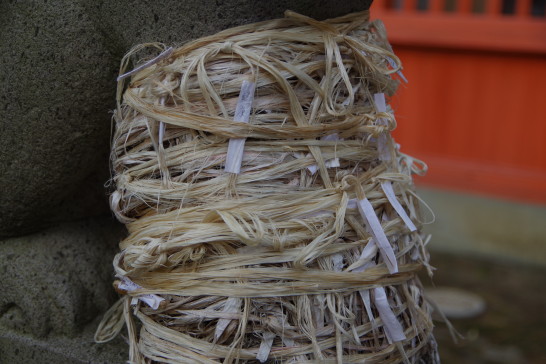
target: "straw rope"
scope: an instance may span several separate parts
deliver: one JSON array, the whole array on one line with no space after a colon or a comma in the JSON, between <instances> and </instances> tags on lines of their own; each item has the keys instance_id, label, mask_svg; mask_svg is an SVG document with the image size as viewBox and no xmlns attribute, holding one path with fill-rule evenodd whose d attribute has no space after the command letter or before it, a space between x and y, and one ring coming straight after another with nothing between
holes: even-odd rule
<instances>
[{"instance_id":1,"label":"straw rope","mask_svg":"<svg viewBox=\"0 0 546 364\"><path fill-rule=\"evenodd\" d=\"M263 362L278 363L412 363L437 361L430 314L415 272L427 265L426 240L411 225L421 226L418 199L412 189L411 173L424 173L425 165L399 152L389 134L397 125L390 109L379 111L377 95L393 95L398 83L391 76L400 69L400 60L391 52L381 22L369 22L367 11L321 22L288 11L285 18L233 28L174 49L151 43L134 48L123 60L120 74L124 73L133 54L154 46L165 53L119 79L112 158L116 189L110 203L117 218L126 224L129 233L115 259L116 287L124 296L106 315L95 336L98 342L108 341L118 333L124 320L129 329L130 362L201 363ZM245 148L239 174L225 172L229 141ZM236 121L245 88L250 91L251 110L248 122ZM123 78L132 76L125 90Z\"/></svg>"}]
</instances>

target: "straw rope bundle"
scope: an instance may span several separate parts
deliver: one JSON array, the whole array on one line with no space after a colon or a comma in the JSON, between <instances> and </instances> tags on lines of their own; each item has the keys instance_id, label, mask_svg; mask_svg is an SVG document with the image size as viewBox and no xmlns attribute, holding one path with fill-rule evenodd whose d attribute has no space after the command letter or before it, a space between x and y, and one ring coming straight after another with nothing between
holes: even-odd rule
<instances>
[{"instance_id":1,"label":"straw rope bundle","mask_svg":"<svg viewBox=\"0 0 546 364\"><path fill-rule=\"evenodd\" d=\"M121 251L115 258L116 288L125 295L107 314L96 334L96 341L107 341L117 334L125 322L129 328L130 362L204 363L231 362L319 363L437 362L430 312L415 272L428 263L424 240L417 229L420 224L417 198L412 189L411 174L424 172L425 166L396 149L389 133L395 126L394 116L384 104L383 94L393 95L398 83L390 76L401 68L386 39L381 22L369 22L367 11L321 22L287 11L286 18L234 28L191 42L177 49L165 49L161 55L119 78L133 76L125 92L122 79L119 83L115 134L112 152L116 189L111 198L112 210L127 227L130 235L120 243ZM132 54L150 45L143 45L130 52L121 64L123 73Z\"/></svg>"}]
</instances>

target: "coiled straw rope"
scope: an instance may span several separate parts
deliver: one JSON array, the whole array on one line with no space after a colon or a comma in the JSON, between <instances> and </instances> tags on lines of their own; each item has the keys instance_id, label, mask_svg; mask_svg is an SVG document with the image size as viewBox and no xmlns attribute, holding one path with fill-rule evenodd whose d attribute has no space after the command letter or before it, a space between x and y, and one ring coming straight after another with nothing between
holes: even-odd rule
<instances>
[{"instance_id":1,"label":"coiled straw rope","mask_svg":"<svg viewBox=\"0 0 546 364\"><path fill-rule=\"evenodd\" d=\"M415 272L428 263L424 240L418 230L420 223L418 201L412 189L411 173L423 173L426 166L399 152L388 133L395 128L395 118L384 104L383 94L392 95L399 83L390 76L400 70L400 62L390 49L381 22L369 22L367 11L321 22L287 11L286 18L233 28L171 50L156 44L138 46L123 59L122 74L132 54L153 45L164 53L120 78L112 159L116 189L111 198L112 210L127 227L129 236L120 243L121 252L115 257L116 287L124 296L106 315L95 337L100 342L112 339L126 322L129 332L131 363L230 363L234 362L305 363L435 363L437 358L430 314ZM123 77L133 77L124 92Z\"/></svg>"}]
</instances>

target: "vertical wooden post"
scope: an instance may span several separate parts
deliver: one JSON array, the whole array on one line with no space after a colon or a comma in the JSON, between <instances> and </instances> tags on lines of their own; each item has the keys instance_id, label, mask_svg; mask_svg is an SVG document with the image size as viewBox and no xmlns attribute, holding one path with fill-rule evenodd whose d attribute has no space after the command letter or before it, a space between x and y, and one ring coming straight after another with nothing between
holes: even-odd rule
<instances>
[{"instance_id":1,"label":"vertical wooden post","mask_svg":"<svg viewBox=\"0 0 546 364\"><path fill-rule=\"evenodd\" d=\"M440 13L444 11L445 5L445 1L441 0L435 0L437 1L431 0L429 0L428 3L428 12L433 13Z\"/></svg>"},{"instance_id":2,"label":"vertical wooden post","mask_svg":"<svg viewBox=\"0 0 546 364\"><path fill-rule=\"evenodd\" d=\"M501 0L486 0L485 14L488 16L497 17L501 15L501 13L502 5Z\"/></svg>"},{"instance_id":3,"label":"vertical wooden post","mask_svg":"<svg viewBox=\"0 0 546 364\"><path fill-rule=\"evenodd\" d=\"M473 1L471 0L458 0L457 3L457 13L460 14L471 14L473 9Z\"/></svg>"},{"instance_id":4,"label":"vertical wooden post","mask_svg":"<svg viewBox=\"0 0 546 364\"><path fill-rule=\"evenodd\" d=\"M531 16L531 0L517 0L516 3L515 16L521 18L526 18Z\"/></svg>"},{"instance_id":5,"label":"vertical wooden post","mask_svg":"<svg viewBox=\"0 0 546 364\"><path fill-rule=\"evenodd\" d=\"M402 10L409 13L414 12L417 10L417 0L403 0L403 8Z\"/></svg>"}]
</instances>

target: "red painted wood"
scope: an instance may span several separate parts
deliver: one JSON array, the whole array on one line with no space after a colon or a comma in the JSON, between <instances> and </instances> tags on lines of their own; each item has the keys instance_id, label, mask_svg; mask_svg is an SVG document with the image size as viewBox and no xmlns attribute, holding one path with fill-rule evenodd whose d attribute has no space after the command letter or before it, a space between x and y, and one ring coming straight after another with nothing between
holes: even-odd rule
<instances>
[{"instance_id":1,"label":"red painted wood","mask_svg":"<svg viewBox=\"0 0 546 364\"><path fill-rule=\"evenodd\" d=\"M536 173L516 168L503 168L465 161L456 161L451 158L444 158L429 156L423 156L429 168L426 177L416 177L416 183L421 186L440 187L462 192L472 192L492 196L498 196L509 199L534 203L544 203L546 199L546 173Z\"/></svg>"},{"instance_id":2,"label":"red painted wood","mask_svg":"<svg viewBox=\"0 0 546 364\"><path fill-rule=\"evenodd\" d=\"M487 0L486 2L485 13L490 16L500 16L501 12L502 0Z\"/></svg>"},{"instance_id":3,"label":"red painted wood","mask_svg":"<svg viewBox=\"0 0 546 364\"><path fill-rule=\"evenodd\" d=\"M472 6L473 0L458 0L456 3L457 8L457 12L460 14L468 14L472 13Z\"/></svg>"},{"instance_id":4,"label":"red painted wood","mask_svg":"<svg viewBox=\"0 0 546 364\"><path fill-rule=\"evenodd\" d=\"M398 129L392 134L402 146L403 152L424 160L430 167L428 175L422 179L417 179L418 183L451 189L475 192L538 203L546 204L546 24L543 19L471 14L401 14L394 16L381 16L385 23L394 50L403 63L405 76L409 79L409 84L401 86L398 93L391 101L398 123ZM469 37L469 29L479 29L484 26L492 27L490 33ZM468 28L460 32L468 36L455 39L449 32L464 26ZM500 24L519 29L510 39ZM488 39L497 43L479 46ZM409 24L418 24L417 28L408 29ZM372 5L372 18L377 16ZM483 25L468 26L479 22Z\"/></svg>"},{"instance_id":5,"label":"red painted wood","mask_svg":"<svg viewBox=\"0 0 546 364\"><path fill-rule=\"evenodd\" d=\"M411 83L402 87L392 101L398 123L394 136L402 146L402 151L429 162L431 158L439 162L432 164L429 175L423 182L451 188L462 188L511 198L524 198L529 201L546 203L546 107L541 106L546 102L544 89L546 84L546 57L527 57L509 54L440 51L398 46L393 47L404 63L404 73ZM530 177L515 183L517 179L506 177L515 171L520 175L542 176L530 184ZM489 171L483 176L475 177L471 185L466 178L467 174L478 175L480 168ZM453 168L458 173L445 173ZM464 172L465 166L470 166L468 171Z\"/></svg>"},{"instance_id":6,"label":"red painted wood","mask_svg":"<svg viewBox=\"0 0 546 364\"><path fill-rule=\"evenodd\" d=\"M417 9L417 0L403 0L402 6L405 13L411 12L415 12Z\"/></svg>"},{"instance_id":7,"label":"red painted wood","mask_svg":"<svg viewBox=\"0 0 546 364\"><path fill-rule=\"evenodd\" d=\"M405 13L401 11L376 12L372 5L372 17L382 19L386 25L391 43L408 45L483 50L536 53L546 54L546 20L538 18L523 18L512 16L501 16L495 17L472 14L465 15L445 13L431 14L420 12Z\"/></svg>"},{"instance_id":8,"label":"red painted wood","mask_svg":"<svg viewBox=\"0 0 546 364\"><path fill-rule=\"evenodd\" d=\"M516 16L522 18L527 18L531 17L531 0L517 0L516 3Z\"/></svg>"},{"instance_id":9,"label":"red painted wood","mask_svg":"<svg viewBox=\"0 0 546 364\"><path fill-rule=\"evenodd\" d=\"M444 10L445 2L442 0L439 0L435 1L429 1L428 6L428 12L431 13L436 13L441 12Z\"/></svg>"}]
</instances>

